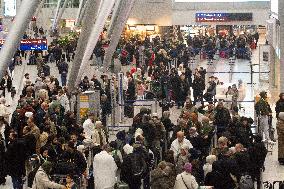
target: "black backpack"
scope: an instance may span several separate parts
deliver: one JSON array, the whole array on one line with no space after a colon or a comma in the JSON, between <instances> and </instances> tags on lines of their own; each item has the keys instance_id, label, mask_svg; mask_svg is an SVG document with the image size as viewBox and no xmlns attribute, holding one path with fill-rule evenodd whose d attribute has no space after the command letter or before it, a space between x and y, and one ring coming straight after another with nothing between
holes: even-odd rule
<instances>
[{"instance_id":1,"label":"black backpack","mask_svg":"<svg viewBox=\"0 0 284 189\"><path fill-rule=\"evenodd\" d=\"M134 179L141 179L143 178L145 174L147 169L147 165L143 157L139 154L133 153L130 158L131 160L131 172Z\"/></svg>"}]
</instances>

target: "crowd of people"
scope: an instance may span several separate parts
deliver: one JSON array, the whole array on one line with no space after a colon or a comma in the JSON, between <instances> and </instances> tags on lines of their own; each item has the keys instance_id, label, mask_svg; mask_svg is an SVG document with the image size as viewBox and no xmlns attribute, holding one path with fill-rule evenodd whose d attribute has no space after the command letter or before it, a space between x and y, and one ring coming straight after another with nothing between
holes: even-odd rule
<instances>
[{"instance_id":1,"label":"crowd of people","mask_svg":"<svg viewBox=\"0 0 284 189\"><path fill-rule=\"evenodd\" d=\"M61 188L75 189L80 188L96 189L123 188L137 189L142 187L146 189L197 189L202 186L208 186L218 189L230 189L234 188L247 189L254 188L254 181L260 189L262 172L267 152L263 139L270 140L267 132L269 128L268 119L272 112L266 100L267 96L263 93L255 108L260 121L260 135L252 133L251 126L255 120L240 116L238 102L239 94L236 84L227 90L227 95L232 95L232 103L228 108L224 102L215 100L216 86L222 84L216 77L210 77L206 85L206 70L202 68L191 70L188 60L205 50L209 59L213 59L211 51L226 51L230 57L232 48L244 48L254 40L251 36L228 37L220 36L216 37L202 36L188 37L186 45L180 42L185 40L177 34L176 38L163 41L156 37L152 42L147 38L142 42L136 39L128 41L122 40L118 47L116 54L122 65L132 64L136 65L126 73L123 80L123 86L125 105L125 116L133 119L132 126L127 130L120 130L114 137L109 131L107 120L112 111L110 86L113 82L117 93L119 85L115 76L101 75L94 74L92 78L84 77L78 87L79 91L99 90L101 99L99 115L88 113L86 118L78 122L73 94L65 87L68 70L68 64L74 56L75 49L73 45L64 49L55 43L48 53L35 52L38 75L34 82L29 74L25 74L24 85L16 109L9 120L9 112L3 96L0 102L0 185L5 184L7 175L11 176L14 189L22 189L24 184L34 189ZM137 100L151 99L157 98L162 109L162 116L144 107L135 116L133 103ZM283 131L284 114L283 93L275 109L278 117L277 130L280 135ZM57 78L44 71L44 64L55 61L61 76L60 83ZM4 96L12 91L12 80L7 71L0 84ZM94 51L98 65L103 64L103 46L99 42ZM174 111L179 111L179 116L173 120L170 115ZM283 163L283 151L279 156L279 162ZM169 65L171 61L176 61L176 66ZM279 146L284 142L279 136Z\"/></svg>"}]
</instances>

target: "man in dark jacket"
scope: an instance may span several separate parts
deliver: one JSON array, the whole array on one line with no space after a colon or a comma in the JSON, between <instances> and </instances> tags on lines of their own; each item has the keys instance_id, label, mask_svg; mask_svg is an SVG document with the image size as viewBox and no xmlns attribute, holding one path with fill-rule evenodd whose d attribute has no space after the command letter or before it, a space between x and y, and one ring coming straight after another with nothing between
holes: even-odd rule
<instances>
[{"instance_id":1,"label":"man in dark jacket","mask_svg":"<svg viewBox=\"0 0 284 189\"><path fill-rule=\"evenodd\" d=\"M258 135L256 135L254 139L254 143L253 143L252 147L249 148L248 151L250 157L252 170L251 169L251 174L253 178L253 179L257 181L257 189L259 189L261 185L261 169L264 169L264 164L267 153L267 150L264 143L262 141L262 136Z\"/></svg>"},{"instance_id":2,"label":"man in dark jacket","mask_svg":"<svg viewBox=\"0 0 284 189\"><path fill-rule=\"evenodd\" d=\"M147 157L145 157L145 151L143 147L135 144L133 152L125 157L123 160L121 171L121 180L127 183L128 184L130 189L136 189L141 187L141 179L143 179L146 175L149 169L148 165L147 164Z\"/></svg>"},{"instance_id":3,"label":"man in dark jacket","mask_svg":"<svg viewBox=\"0 0 284 189\"><path fill-rule=\"evenodd\" d=\"M205 88L205 83L199 72L198 71L195 75L194 80L192 85L193 91L194 101L194 105L197 102L201 101L202 103L203 99L203 91Z\"/></svg>"},{"instance_id":4,"label":"man in dark jacket","mask_svg":"<svg viewBox=\"0 0 284 189\"><path fill-rule=\"evenodd\" d=\"M275 110L276 114L277 119L280 112L284 112L284 93L280 93L279 98L279 99L276 103L276 104Z\"/></svg>"},{"instance_id":5,"label":"man in dark jacket","mask_svg":"<svg viewBox=\"0 0 284 189\"><path fill-rule=\"evenodd\" d=\"M214 120L215 118L214 125L218 126L217 127L217 135L219 135L220 136L225 131L229 124L231 120L231 118L229 110L226 108L224 106L222 101L219 101L217 106L215 110L215 113Z\"/></svg>"},{"instance_id":6,"label":"man in dark jacket","mask_svg":"<svg viewBox=\"0 0 284 189\"><path fill-rule=\"evenodd\" d=\"M71 141L69 141L66 147L66 151L70 153L71 162L75 164L76 168L75 166L75 172L77 175L81 175L86 171L87 165L86 161L82 153L77 150L76 149L74 143Z\"/></svg>"},{"instance_id":7,"label":"man in dark jacket","mask_svg":"<svg viewBox=\"0 0 284 189\"><path fill-rule=\"evenodd\" d=\"M26 155L25 142L23 139L17 139L17 135L13 132L11 132L9 136L9 143L7 147L6 156L5 154L6 170L7 174L11 176L12 177L13 187L17 189L22 189L23 187L23 182L22 177L25 176L25 160L27 159Z\"/></svg>"},{"instance_id":8,"label":"man in dark jacket","mask_svg":"<svg viewBox=\"0 0 284 189\"><path fill-rule=\"evenodd\" d=\"M59 75L60 73L61 77L62 86L66 86L67 80L68 68L69 68L68 64L65 60L65 58L64 60L63 57L61 61L58 65Z\"/></svg>"}]
</instances>

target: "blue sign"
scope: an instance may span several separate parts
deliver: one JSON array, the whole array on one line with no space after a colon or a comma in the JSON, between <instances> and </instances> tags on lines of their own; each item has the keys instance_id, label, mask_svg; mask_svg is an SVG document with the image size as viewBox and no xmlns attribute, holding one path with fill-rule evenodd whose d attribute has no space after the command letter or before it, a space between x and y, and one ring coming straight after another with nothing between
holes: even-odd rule
<instances>
[{"instance_id":1,"label":"blue sign","mask_svg":"<svg viewBox=\"0 0 284 189\"><path fill-rule=\"evenodd\" d=\"M29 39L25 40L22 40L20 46L20 50L26 51L29 50L48 50L48 46L47 41L46 39Z\"/></svg>"},{"instance_id":2,"label":"blue sign","mask_svg":"<svg viewBox=\"0 0 284 189\"><path fill-rule=\"evenodd\" d=\"M23 51L34 50L48 50L48 46L47 39L28 39L26 40L21 40L20 47L19 49ZM4 39L0 39L0 49L1 49L5 41Z\"/></svg>"}]
</instances>

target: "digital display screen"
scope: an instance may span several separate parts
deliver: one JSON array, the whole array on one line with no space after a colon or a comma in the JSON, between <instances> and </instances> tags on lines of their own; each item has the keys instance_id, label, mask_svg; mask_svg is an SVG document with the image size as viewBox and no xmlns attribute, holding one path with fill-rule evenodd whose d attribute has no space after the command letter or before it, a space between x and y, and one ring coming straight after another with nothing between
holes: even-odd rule
<instances>
[{"instance_id":1,"label":"digital display screen","mask_svg":"<svg viewBox=\"0 0 284 189\"><path fill-rule=\"evenodd\" d=\"M22 40L20 44L20 50L26 51L31 50L48 50L48 44L46 39L29 39L27 40ZM1 39L0 42L0 47L1 49L3 45L5 41L5 40Z\"/></svg>"},{"instance_id":2,"label":"digital display screen","mask_svg":"<svg viewBox=\"0 0 284 189\"><path fill-rule=\"evenodd\" d=\"M225 22L242 21L252 21L253 19L252 13L196 13L196 22Z\"/></svg>"},{"instance_id":3,"label":"digital display screen","mask_svg":"<svg viewBox=\"0 0 284 189\"><path fill-rule=\"evenodd\" d=\"M4 16L8 16L12 17L16 16L16 0L4 0Z\"/></svg>"}]
</instances>

